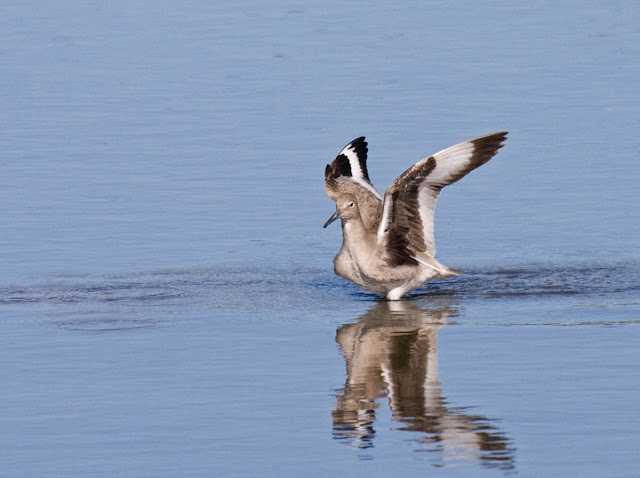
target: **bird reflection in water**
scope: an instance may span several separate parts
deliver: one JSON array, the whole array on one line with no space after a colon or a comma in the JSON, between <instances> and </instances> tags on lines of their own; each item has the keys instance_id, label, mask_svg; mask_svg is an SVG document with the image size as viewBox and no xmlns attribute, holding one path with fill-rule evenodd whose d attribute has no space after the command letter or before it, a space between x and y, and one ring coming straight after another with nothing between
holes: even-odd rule
<instances>
[{"instance_id":1,"label":"bird reflection in water","mask_svg":"<svg viewBox=\"0 0 640 478\"><path fill-rule=\"evenodd\" d=\"M450 304L432 309L421 309L412 301L392 302L382 300L355 323L341 326L337 331L336 338L346 362L347 378L344 388L339 392L333 416L333 438L347 440L356 450L374 447L376 411L380 406L380 399L388 397L393 420L399 425L397 429L418 432L419 451L434 452L427 455L434 465L443 466L472 461L487 467L510 471L515 471L514 451L511 441L486 417L469 413L468 408L449 406L443 395L438 375L437 345L438 331L456 311Z\"/></svg>"}]
</instances>

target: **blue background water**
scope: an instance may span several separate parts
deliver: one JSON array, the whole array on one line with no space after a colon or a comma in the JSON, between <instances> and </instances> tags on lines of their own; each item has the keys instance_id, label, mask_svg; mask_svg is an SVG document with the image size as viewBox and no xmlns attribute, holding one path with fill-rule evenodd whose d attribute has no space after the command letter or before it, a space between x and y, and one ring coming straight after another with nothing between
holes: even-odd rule
<instances>
[{"instance_id":1,"label":"blue background water","mask_svg":"<svg viewBox=\"0 0 640 478\"><path fill-rule=\"evenodd\" d=\"M637 467L640 312L639 194L640 8L633 2L584 2L415 4L246 2L233 5L144 1L103 4L29 1L0 4L0 354L2 390L0 401L0 471L9 476L200 476L425 474L630 476ZM466 138L509 129L508 143L495 159L441 194L436 216L438 259L467 273L459 278L427 285L398 311L333 275L331 259L340 247L340 227L320 228L335 208L324 193L323 168L353 137L368 136L370 178L381 190L415 161ZM481 437L490 438L495 450L474 449ZM403 382L411 394L398 396Z\"/></svg>"}]
</instances>

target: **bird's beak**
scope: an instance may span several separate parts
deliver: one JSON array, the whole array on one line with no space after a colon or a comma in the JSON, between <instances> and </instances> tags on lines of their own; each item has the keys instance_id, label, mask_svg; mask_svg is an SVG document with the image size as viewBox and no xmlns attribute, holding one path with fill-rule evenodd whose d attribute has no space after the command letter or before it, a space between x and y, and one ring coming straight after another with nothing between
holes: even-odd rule
<instances>
[{"instance_id":1,"label":"bird's beak","mask_svg":"<svg viewBox=\"0 0 640 478\"><path fill-rule=\"evenodd\" d=\"M327 221L324 225L323 227L326 228L326 227L337 219L340 218L340 210L336 210L336 211Z\"/></svg>"}]
</instances>

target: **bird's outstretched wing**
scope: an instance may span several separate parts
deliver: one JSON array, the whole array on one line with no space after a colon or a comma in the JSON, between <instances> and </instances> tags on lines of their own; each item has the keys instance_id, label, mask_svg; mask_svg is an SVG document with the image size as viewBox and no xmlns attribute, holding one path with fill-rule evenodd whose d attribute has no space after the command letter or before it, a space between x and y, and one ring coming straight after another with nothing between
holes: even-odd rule
<instances>
[{"instance_id":1,"label":"bird's outstretched wing","mask_svg":"<svg viewBox=\"0 0 640 478\"><path fill-rule=\"evenodd\" d=\"M472 139L450 147L422 160L407 170L393 182L385 192L382 217L377 233L377 243L385 245L391 262L396 265L419 262L420 258L433 258L436 251L434 241L434 211L439 193L442 188L457 181L492 158L503 145L508 132L500 132Z\"/></svg>"},{"instance_id":2,"label":"bird's outstretched wing","mask_svg":"<svg viewBox=\"0 0 640 478\"><path fill-rule=\"evenodd\" d=\"M348 193L352 194L357 198L359 208L365 227L372 232L377 231L382 211L382 196L370 182L366 165L368 148L364 137L359 137L345 146L332 163L326 166L325 173L325 183L327 195L335 201L343 194Z\"/></svg>"}]
</instances>

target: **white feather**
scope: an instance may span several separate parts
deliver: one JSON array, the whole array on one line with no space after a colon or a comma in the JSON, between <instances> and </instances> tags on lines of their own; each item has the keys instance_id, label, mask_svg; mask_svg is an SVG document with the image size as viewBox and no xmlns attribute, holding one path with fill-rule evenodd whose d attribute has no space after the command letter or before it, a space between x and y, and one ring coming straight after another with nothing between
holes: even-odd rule
<instances>
[{"instance_id":1,"label":"white feather","mask_svg":"<svg viewBox=\"0 0 640 478\"><path fill-rule=\"evenodd\" d=\"M379 199L382 200L382 197L372 184L366 179L357 154L350 142L338 155L344 155L349 160L351 171L351 179L364 187L372 193Z\"/></svg>"},{"instance_id":2,"label":"white feather","mask_svg":"<svg viewBox=\"0 0 640 478\"><path fill-rule=\"evenodd\" d=\"M433 155L436 161L436 167L425 180L431 184L448 184L450 178L457 174L467 166L473 154L474 149L474 145L470 140L453 146L439 152Z\"/></svg>"}]
</instances>

